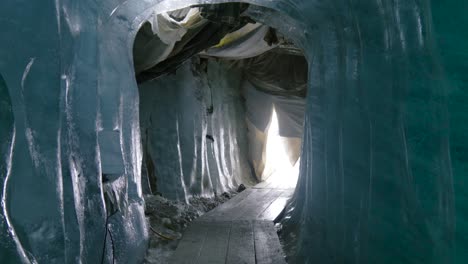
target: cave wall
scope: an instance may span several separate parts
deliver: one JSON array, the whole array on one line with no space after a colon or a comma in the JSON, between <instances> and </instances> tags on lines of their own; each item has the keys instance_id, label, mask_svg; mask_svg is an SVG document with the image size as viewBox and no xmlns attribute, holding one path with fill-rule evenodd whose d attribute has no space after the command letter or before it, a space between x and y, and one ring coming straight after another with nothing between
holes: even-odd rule
<instances>
[{"instance_id":1,"label":"cave wall","mask_svg":"<svg viewBox=\"0 0 468 264\"><path fill-rule=\"evenodd\" d=\"M194 195L210 197L235 189L240 184L251 185L254 181L248 161L248 152L245 117L245 111L241 94L242 74L240 70L231 67L226 63L218 62L214 59L204 60L194 59L183 64L175 73L163 76L153 81L140 84L140 121L145 164L143 168L143 180L148 172L151 183L156 178L156 191L169 199L182 200L187 200Z\"/></svg>"},{"instance_id":2,"label":"cave wall","mask_svg":"<svg viewBox=\"0 0 468 264\"><path fill-rule=\"evenodd\" d=\"M452 78L444 70L446 65L440 59L440 52L434 36L431 1L371 1L355 2L302 2L302 9L308 10L309 37L306 42L310 65L310 81L300 178L294 199L289 207L289 217L284 220L284 235L291 251L290 262L295 263L455 263L463 263L463 257L455 254L455 248L463 247L464 243L455 237L463 235L463 228L455 225L455 218L464 219L464 211L455 206L455 200L464 196L461 192L455 192L454 187L465 175L453 173L451 155L454 150L450 138L450 122L449 103L453 98L447 96ZM463 139L455 145L467 145Z\"/></svg>"},{"instance_id":3,"label":"cave wall","mask_svg":"<svg viewBox=\"0 0 468 264\"><path fill-rule=\"evenodd\" d=\"M8 99L2 86L2 99L1 172L0 179L2 190L0 247L0 263L92 263L111 262L113 258L118 263L138 263L143 259L147 244L147 234L140 183L140 150L138 116L138 90L124 89L125 85L108 87L116 97L108 97L112 102L117 96L118 108L106 109L106 96L103 92L105 74L100 71L98 24L112 11L93 1L1 1L0 6L0 15L2 23L2 39L0 43L0 72L5 82L10 99L12 116L8 116L3 107ZM114 164L103 164L103 159L116 154L118 158ZM105 205L105 196L114 196L113 209ZM110 180L103 184L103 174L108 174ZM114 71L110 65L103 71ZM125 78L131 80L131 71Z\"/></svg>"},{"instance_id":4,"label":"cave wall","mask_svg":"<svg viewBox=\"0 0 468 264\"><path fill-rule=\"evenodd\" d=\"M305 50L309 63L310 79L299 184L283 224L292 263L466 263L466 231L466 125L466 79L464 17L465 4L454 0L443 3L432 1L373 0L351 1L280 0L272 1L248 0L282 12L260 9L254 15L281 30ZM156 10L163 11L205 1L96 1L49 0L45 1L1 1L2 38L0 45L0 72L8 88L12 113L2 120L0 181L2 188L0 262L99 263L103 255L109 261L116 257L116 263L138 263L144 254L147 237L140 180L141 150L137 84L133 78L131 49L138 27ZM115 211L105 206L105 191L119 198ZM103 240L110 229L115 239L113 247L109 239ZM109 180L102 184L102 174Z\"/></svg>"},{"instance_id":5,"label":"cave wall","mask_svg":"<svg viewBox=\"0 0 468 264\"><path fill-rule=\"evenodd\" d=\"M452 0L443 2L431 1L432 6L433 28L439 57L442 64L447 84L448 109L450 128L450 151L454 181L453 184L454 191L455 215L455 242L454 263L465 263L468 259L468 253L465 249L468 244L468 194L466 190L468 183L468 141L468 94L468 57L466 44L468 41L468 35L466 31L460 30L462 25L468 25L468 18L465 14L468 9L468 2Z\"/></svg>"}]
</instances>

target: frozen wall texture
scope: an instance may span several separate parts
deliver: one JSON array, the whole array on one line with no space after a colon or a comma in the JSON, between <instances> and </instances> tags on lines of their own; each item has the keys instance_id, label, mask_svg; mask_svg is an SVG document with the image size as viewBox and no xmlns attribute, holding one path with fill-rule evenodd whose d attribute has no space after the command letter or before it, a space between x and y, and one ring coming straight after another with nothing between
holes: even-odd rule
<instances>
[{"instance_id":1,"label":"frozen wall texture","mask_svg":"<svg viewBox=\"0 0 468 264\"><path fill-rule=\"evenodd\" d=\"M468 49L466 44L468 41L468 32L460 30L460 26L468 25L468 18L465 14L468 9L468 2L452 0L443 3L436 1L432 1L433 30L442 64L445 72L448 90L448 109L450 117L450 135L451 155L453 168L455 200L455 224L456 228L455 239L455 246L454 263L464 263L468 261L468 252L465 250L468 245L468 176L468 73Z\"/></svg>"},{"instance_id":2,"label":"frozen wall texture","mask_svg":"<svg viewBox=\"0 0 468 264\"><path fill-rule=\"evenodd\" d=\"M451 91L466 94L466 84L460 74L467 69L461 63L462 58L449 57L450 47L446 44L443 58L435 36L433 14L441 3L433 7L430 1L378 1L331 1L327 3L315 1L303 2L302 10L307 10L311 36L306 42L310 65L310 86L300 181L285 224L285 235L296 234L297 241L290 246L294 253L290 261L298 263L464 263L467 259L461 249L466 247L466 209L462 203L465 199L466 156L457 153L455 174L452 170L451 154L465 149L467 141L456 131L465 129L462 124L449 125L449 120L463 121L467 106L448 107L460 100L446 95ZM467 10L453 1L441 11L436 11L440 41L449 36L459 43L466 42L466 37L457 36L462 33L452 31L456 38L444 32L445 23L460 24L462 15L455 9ZM450 140L450 130L457 137L458 141ZM445 66L452 66L452 74L444 71ZM464 55L467 49L458 47L457 51ZM452 91L454 83L459 87Z\"/></svg>"},{"instance_id":3,"label":"frozen wall texture","mask_svg":"<svg viewBox=\"0 0 468 264\"><path fill-rule=\"evenodd\" d=\"M165 76L157 80L140 85L140 116L143 148L146 167L143 171L148 173L153 192L159 191L163 196L173 199L184 200L193 195L213 196L235 188L240 184L252 184L253 180L248 162L248 152L245 117L241 94L241 88L242 76L240 71L233 69L222 63L218 63L214 60L199 62L195 60L186 62L174 75ZM156 178L155 186L152 182Z\"/></svg>"},{"instance_id":4,"label":"frozen wall texture","mask_svg":"<svg viewBox=\"0 0 468 264\"><path fill-rule=\"evenodd\" d=\"M141 154L139 140L138 109L138 95L135 83L131 86L117 80L122 86L110 84L102 81L107 72L115 70L110 64L101 72L100 65L105 62L99 58L98 21L107 17L110 11L92 1L2 1L0 5L0 19L2 23L0 47L0 72L4 81L1 85L1 140L0 183L2 190L0 247L0 263L98 263L115 260L119 263L138 263L144 257L147 235L139 177ZM118 156L114 164L104 164L100 161L111 155ZM103 174L109 174L107 182L103 184ZM131 71L125 77L131 82ZM108 99L117 104L106 104ZM105 199L110 201L105 207Z\"/></svg>"},{"instance_id":5,"label":"frozen wall texture","mask_svg":"<svg viewBox=\"0 0 468 264\"><path fill-rule=\"evenodd\" d=\"M299 185L284 222L288 248L292 250L291 263L467 263L467 173L466 70L466 1L392 0L329 1L307 0L251 0L276 11L258 9L253 15L260 21L278 28L305 50L309 63L309 87ZM140 180L141 158L137 86L133 74L131 53L134 37L141 23L157 10L162 11L184 7L189 4L226 1L127 0L111 1L72 0L18 1L0 1L1 38L0 43L0 73L4 81L0 83L1 123L0 132L0 183L2 194L0 217L0 263L100 263L102 259L119 263L139 263L147 245Z\"/></svg>"}]
</instances>

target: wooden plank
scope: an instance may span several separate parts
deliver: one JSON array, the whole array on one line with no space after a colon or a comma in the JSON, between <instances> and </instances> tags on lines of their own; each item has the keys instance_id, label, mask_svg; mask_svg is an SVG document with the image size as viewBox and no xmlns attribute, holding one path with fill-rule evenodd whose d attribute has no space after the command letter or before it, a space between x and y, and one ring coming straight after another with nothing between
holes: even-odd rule
<instances>
[{"instance_id":1,"label":"wooden plank","mask_svg":"<svg viewBox=\"0 0 468 264\"><path fill-rule=\"evenodd\" d=\"M266 213L265 213L277 199L284 196L284 190L280 190L276 189L275 192L276 196L272 196L268 203L267 203L262 207L257 210L255 220L265 220L264 218ZM269 212L268 214L270 214Z\"/></svg>"},{"instance_id":2,"label":"wooden plank","mask_svg":"<svg viewBox=\"0 0 468 264\"><path fill-rule=\"evenodd\" d=\"M270 204L274 201L281 195L282 191L282 190L269 189L265 189L269 191L268 192L260 198L256 198L255 200L251 200L248 206L247 206L242 209L244 210L239 213L237 218L234 219L238 220L257 220L258 216L269 207Z\"/></svg>"},{"instance_id":3,"label":"wooden plank","mask_svg":"<svg viewBox=\"0 0 468 264\"><path fill-rule=\"evenodd\" d=\"M272 190L268 189L254 189L251 195L242 202L244 203L239 204L239 206L221 215L220 216L217 220L223 220L227 221L231 220L235 220L246 214L261 203L266 195ZM243 219L246 220L253 220L251 215L250 215Z\"/></svg>"},{"instance_id":4,"label":"wooden plank","mask_svg":"<svg viewBox=\"0 0 468 264\"><path fill-rule=\"evenodd\" d=\"M276 229L273 223L268 221L255 221L253 225L254 225L254 239L255 245L256 263L259 264L286 264L286 263L280 242L276 232Z\"/></svg>"},{"instance_id":5,"label":"wooden plank","mask_svg":"<svg viewBox=\"0 0 468 264\"><path fill-rule=\"evenodd\" d=\"M288 198L292 197L292 196L294 193L295 189L284 189L284 191L282 195L284 197L288 197Z\"/></svg>"},{"instance_id":6,"label":"wooden plank","mask_svg":"<svg viewBox=\"0 0 468 264\"><path fill-rule=\"evenodd\" d=\"M292 196L294 189L281 189L259 188L255 187L244 191L225 203L219 206L193 222L184 234L170 262L176 264L185 263L214 264L218 263L241 264L248 264L285 263L278 237L272 221L281 213L290 197ZM257 219L268 220L258 222ZM273 186L270 182L267 184Z\"/></svg>"},{"instance_id":7,"label":"wooden plank","mask_svg":"<svg viewBox=\"0 0 468 264\"><path fill-rule=\"evenodd\" d=\"M287 197L279 196L274 202L270 204L268 208L261 214L259 215L258 219L261 220L265 220L274 221L284 209L289 199L289 197Z\"/></svg>"},{"instance_id":8,"label":"wooden plank","mask_svg":"<svg viewBox=\"0 0 468 264\"><path fill-rule=\"evenodd\" d=\"M219 210L214 214L209 216L208 220L224 221L228 221L233 220L239 217L244 212L247 207L251 206L256 201L265 195L271 190L267 189L251 189L251 194L240 202L231 206L226 210ZM231 201L226 202L231 204Z\"/></svg>"},{"instance_id":9,"label":"wooden plank","mask_svg":"<svg viewBox=\"0 0 468 264\"><path fill-rule=\"evenodd\" d=\"M267 180L262 182L261 182L253 187L259 189L264 188L268 188L268 187L271 183L271 182Z\"/></svg>"},{"instance_id":10,"label":"wooden plank","mask_svg":"<svg viewBox=\"0 0 468 264\"><path fill-rule=\"evenodd\" d=\"M255 264L255 254L252 223L248 221L233 221L232 225L226 262L228 264Z\"/></svg>"},{"instance_id":11,"label":"wooden plank","mask_svg":"<svg viewBox=\"0 0 468 264\"><path fill-rule=\"evenodd\" d=\"M200 254L209 227L207 225L192 223L186 230L183 235L182 239L179 243L177 248L172 257L170 263L175 264L186 264L193 263L197 259Z\"/></svg>"},{"instance_id":12,"label":"wooden plank","mask_svg":"<svg viewBox=\"0 0 468 264\"><path fill-rule=\"evenodd\" d=\"M281 188L280 183L281 185L281 181L270 178L270 180L269 178L270 184L267 186L270 188L278 189Z\"/></svg>"},{"instance_id":13,"label":"wooden plank","mask_svg":"<svg viewBox=\"0 0 468 264\"><path fill-rule=\"evenodd\" d=\"M217 207L211 211L207 213L201 217L196 220L199 221L206 221L206 220L210 221L213 219L218 218L227 212L228 212L237 208L242 205L247 198L252 194L254 190L250 188L245 190L237 195L233 198Z\"/></svg>"},{"instance_id":14,"label":"wooden plank","mask_svg":"<svg viewBox=\"0 0 468 264\"><path fill-rule=\"evenodd\" d=\"M206 222L207 225L209 225L204 244L199 257L196 263L203 264L214 264L225 263L227 254L231 226L231 222L214 222L212 223Z\"/></svg>"},{"instance_id":15,"label":"wooden plank","mask_svg":"<svg viewBox=\"0 0 468 264\"><path fill-rule=\"evenodd\" d=\"M273 221L281 212L294 191L293 189L249 189L238 195L242 195L239 199L233 198L212 211L197 219L196 221L219 221L242 220L269 220ZM283 199L277 199L281 197Z\"/></svg>"}]
</instances>

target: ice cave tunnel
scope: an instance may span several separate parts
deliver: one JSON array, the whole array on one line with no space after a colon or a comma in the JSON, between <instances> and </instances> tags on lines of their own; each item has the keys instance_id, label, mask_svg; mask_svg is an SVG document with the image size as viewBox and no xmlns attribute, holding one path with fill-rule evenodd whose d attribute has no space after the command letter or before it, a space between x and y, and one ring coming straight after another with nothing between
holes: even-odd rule
<instances>
[{"instance_id":1,"label":"ice cave tunnel","mask_svg":"<svg viewBox=\"0 0 468 264\"><path fill-rule=\"evenodd\" d=\"M5 1L0 2L1 35L0 46L0 263L308 263L468 263L468 227L468 30L468 1L402 0L319 1L315 0L85 0Z\"/></svg>"}]
</instances>

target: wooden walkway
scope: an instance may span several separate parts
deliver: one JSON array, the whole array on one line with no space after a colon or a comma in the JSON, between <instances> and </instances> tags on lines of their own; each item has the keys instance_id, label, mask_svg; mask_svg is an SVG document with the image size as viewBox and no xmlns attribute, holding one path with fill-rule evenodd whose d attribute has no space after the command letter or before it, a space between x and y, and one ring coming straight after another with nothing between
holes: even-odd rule
<instances>
[{"instance_id":1,"label":"wooden walkway","mask_svg":"<svg viewBox=\"0 0 468 264\"><path fill-rule=\"evenodd\" d=\"M273 221L281 213L287 201L293 193L293 189L285 189L269 188L268 184L259 184L253 188L247 189L230 200L192 222L183 235L170 263L177 264L271 264L285 264L284 256Z\"/></svg>"}]
</instances>

